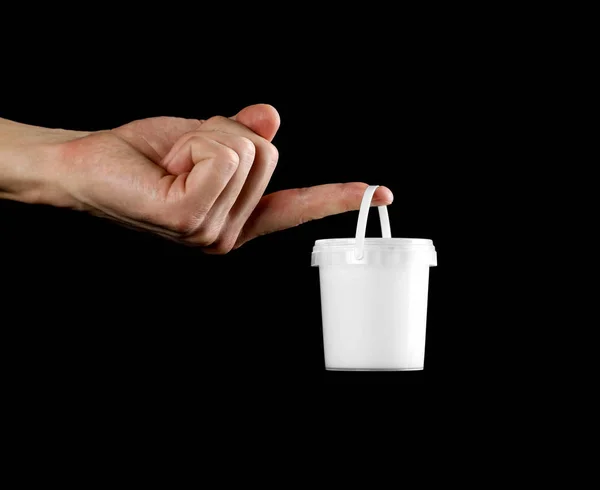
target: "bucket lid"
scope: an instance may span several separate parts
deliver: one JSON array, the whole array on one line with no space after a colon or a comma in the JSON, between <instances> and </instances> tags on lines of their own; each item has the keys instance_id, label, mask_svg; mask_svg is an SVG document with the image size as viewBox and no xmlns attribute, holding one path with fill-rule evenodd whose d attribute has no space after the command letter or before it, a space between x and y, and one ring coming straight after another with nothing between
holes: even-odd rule
<instances>
[{"instance_id":1,"label":"bucket lid","mask_svg":"<svg viewBox=\"0 0 600 490\"><path fill-rule=\"evenodd\" d=\"M327 239L316 240L313 249L311 262L312 266L331 264L372 264L377 263L387 265L397 264L403 261L408 257L424 259L431 266L437 266L437 254L432 240L419 238L392 238L388 212L386 206L378 206L382 234L382 238L365 238L367 220L373 195L378 185L367 187L364 193L360 208L355 238Z\"/></svg>"}]
</instances>

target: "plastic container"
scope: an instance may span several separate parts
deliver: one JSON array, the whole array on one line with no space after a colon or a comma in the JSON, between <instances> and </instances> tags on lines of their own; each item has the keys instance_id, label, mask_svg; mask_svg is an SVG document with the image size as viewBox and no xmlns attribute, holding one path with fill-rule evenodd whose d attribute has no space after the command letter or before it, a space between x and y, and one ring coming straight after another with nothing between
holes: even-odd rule
<instances>
[{"instance_id":1,"label":"plastic container","mask_svg":"<svg viewBox=\"0 0 600 490\"><path fill-rule=\"evenodd\" d=\"M378 371L421 370L424 366L429 277L429 267L437 265L437 253L431 239L392 238L386 205L378 207L383 238L365 238L366 226L372 197L377 186L369 186L365 191L360 208L355 238L317 240L313 248L311 265L319 268L325 366L327 370L374 370Z\"/></svg>"}]
</instances>

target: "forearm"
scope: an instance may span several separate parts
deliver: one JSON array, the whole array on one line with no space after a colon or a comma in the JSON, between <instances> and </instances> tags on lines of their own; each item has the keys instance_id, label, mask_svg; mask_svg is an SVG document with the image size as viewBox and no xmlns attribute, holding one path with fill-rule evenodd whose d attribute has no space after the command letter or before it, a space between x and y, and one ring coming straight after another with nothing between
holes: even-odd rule
<instances>
[{"instance_id":1,"label":"forearm","mask_svg":"<svg viewBox=\"0 0 600 490\"><path fill-rule=\"evenodd\" d=\"M58 179L61 154L61 143L84 136L88 133L38 127L19 123L0 118L0 199L9 199L34 204L63 205Z\"/></svg>"}]
</instances>

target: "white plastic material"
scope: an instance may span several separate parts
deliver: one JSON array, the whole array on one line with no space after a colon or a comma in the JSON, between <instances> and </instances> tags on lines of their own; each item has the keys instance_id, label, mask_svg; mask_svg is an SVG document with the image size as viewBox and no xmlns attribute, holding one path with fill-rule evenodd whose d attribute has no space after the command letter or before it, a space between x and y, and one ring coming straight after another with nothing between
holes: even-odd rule
<instances>
[{"instance_id":1,"label":"white plastic material","mask_svg":"<svg viewBox=\"0 0 600 490\"><path fill-rule=\"evenodd\" d=\"M355 257L358 260L362 259L364 254L364 244L368 217L371 200L374 193L378 186L369 186L364 193L359 212L359 218L357 224L356 234ZM382 233L382 237L387 238L391 238L391 230L386 206L378 206Z\"/></svg>"},{"instance_id":2,"label":"white plastic material","mask_svg":"<svg viewBox=\"0 0 600 490\"><path fill-rule=\"evenodd\" d=\"M366 189L360 208L355 239L317 240L313 249L311 266L319 266L325 362L327 370L419 370L424 368L425 339L429 276L429 267L437 265L437 253L430 239L392 238L386 206L378 206L383 238L365 238L366 225L372 197L377 186L370 186Z\"/></svg>"}]
</instances>

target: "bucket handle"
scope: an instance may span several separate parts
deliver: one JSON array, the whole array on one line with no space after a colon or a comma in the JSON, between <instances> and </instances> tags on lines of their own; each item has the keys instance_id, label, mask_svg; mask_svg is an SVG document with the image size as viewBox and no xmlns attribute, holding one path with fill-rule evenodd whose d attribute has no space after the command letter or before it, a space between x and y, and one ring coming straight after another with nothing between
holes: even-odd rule
<instances>
[{"instance_id":1,"label":"bucket handle","mask_svg":"<svg viewBox=\"0 0 600 490\"><path fill-rule=\"evenodd\" d=\"M363 196L360 208L356 231L354 255L357 260L362 260L364 255L364 245L367 222L371 203L373 195L378 186L377 184L372 186L368 186ZM391 231L387 206L378 206L382 236L384 238L391 238Z\"/></svg>"}]
</instances>

